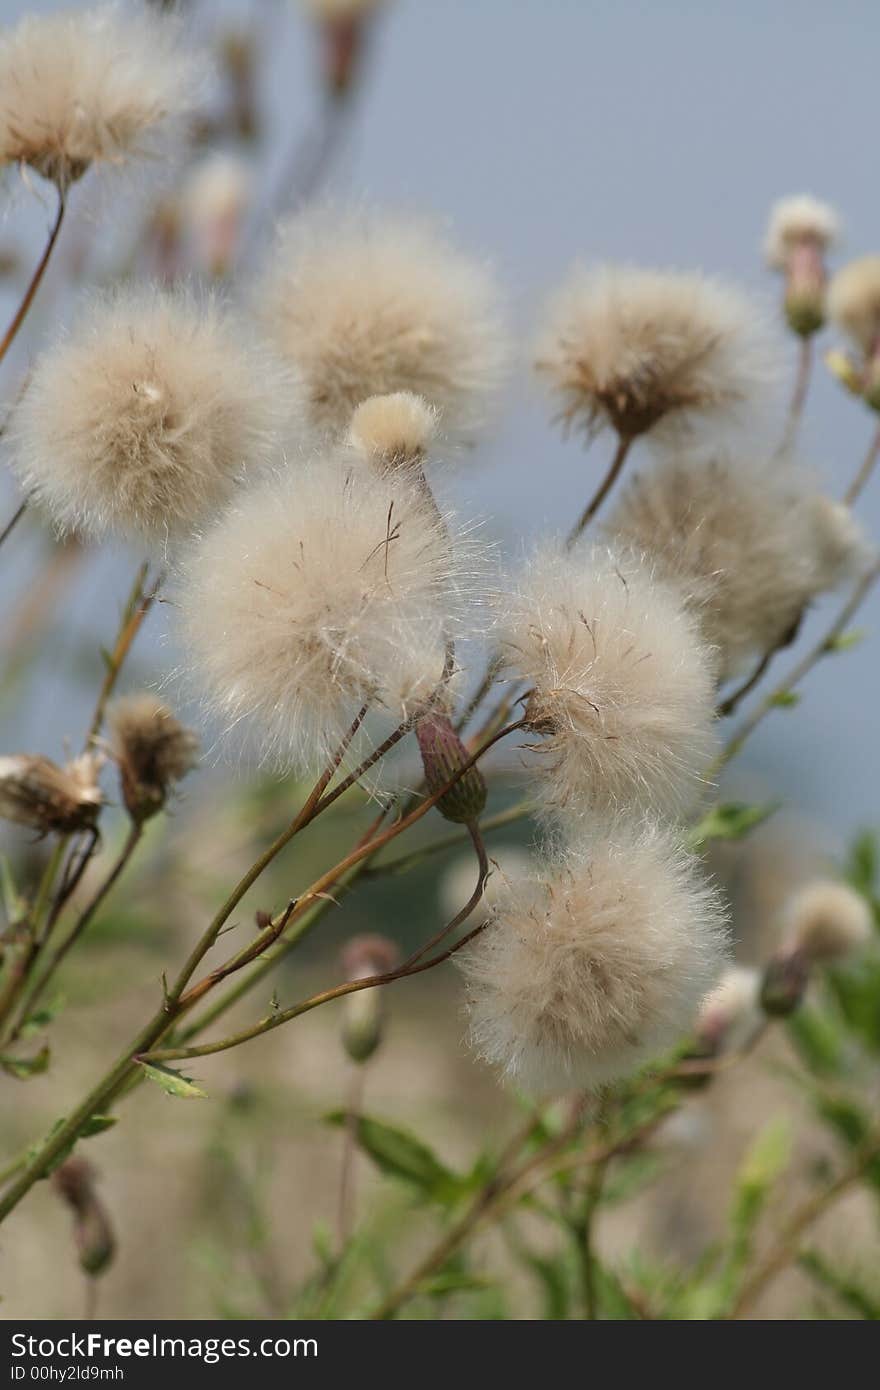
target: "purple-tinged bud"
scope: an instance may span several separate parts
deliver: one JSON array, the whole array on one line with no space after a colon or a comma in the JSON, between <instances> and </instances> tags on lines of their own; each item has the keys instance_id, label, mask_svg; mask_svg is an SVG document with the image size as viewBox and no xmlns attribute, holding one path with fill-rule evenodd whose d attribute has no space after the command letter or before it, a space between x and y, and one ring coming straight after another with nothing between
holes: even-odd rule
<instances>
[{"instance_id":1,"label":"purple-tinged bud","mask_svg":"<svg viewBox=\"0 0 880 1390\"><path fill-rule=\"evenodd\" d=\"M374 1053L382 1040L385 1018L385 994L380 988L357 991L345 997L342 1040L346 1051L351 1060L359 1064L365 1063ZM399 953L393 942L378 934L364 934L351 939L342 952L342 962L347 980L353 981L390 973L399 962Z\"/></svg>"},{"instance_id":2,"label":"purple-tinged bud","mask_svg":"<svg viewBox=\"0 0 880 1390\"><path fill-rule=\"evenodd\" d=\"M785 1017L794 1012L801 1004L809 981L810 962L806 952L794 950L780 953L770 960L766 968L761 987L760 1001L763 1012L772 1017Z\"/></svg>"},{"instance_id":3,"label":"purple-tinged bud","mask_svg":"<svg viewBox=\"0 0 880 1390\"><path fill-rule=\"evenodd\" d=\"M787 321L794 332L803 337L811 336L823 326L826 320L826 293L827 275L820 246L813 238L807 238L793 246L788 256L784 305Z\"/></svg>"},{"instance_id":4,"label":"purple-tinged bud","mask_svg":"<svg viewBox=\"0 0 880 1390\"><path fill-rule=\"evenodd\" d=\"M74 1239L80 1265L84 1272L93 1277L103 1272L111 1262L116 1248L115 1238L109 1216L94 1190L94 1171L87 1161L74 1157L62 1164L53 1176L53 1183L58 1193L71 1208L74 1215Z\"/></svg>"},{"instance_id":5,"label":"purple-tinged bud","mask_svg":"<svg viewBox=\"0 0 880 1390\"><path fill-rule=\"evenodd\" d=\"M471 756L446 715L433 712L424 716L415 727L429 794L435 794L466 766ZM478 819L485 807L487 798L486 784L478 768L474 765L468 768L459 779L437 802L437 808L446 819L458 823L467 824Z\"/></svg>"}]
</instances>

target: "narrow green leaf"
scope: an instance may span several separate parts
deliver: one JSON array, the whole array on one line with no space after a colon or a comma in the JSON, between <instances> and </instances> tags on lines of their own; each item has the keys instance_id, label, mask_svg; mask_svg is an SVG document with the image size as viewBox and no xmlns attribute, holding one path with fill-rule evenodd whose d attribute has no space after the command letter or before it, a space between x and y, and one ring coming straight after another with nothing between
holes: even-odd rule
<instances>
[{"instance_id":1,"label":"narrow green leaf","mask_svg":"<svg viewBox=\"0 0 880 1390\"><path fill-rule=\"evenodd\" d=\"M782 708L792 708L798 705L801 699L801 695L797 692L788 690L778 692L772 696L769 702L771 706Z\"/></svg>"},{"instance_id":2,"label":"narrow green leaf","mask_svg":"<svg viewBox=\"0 0 880 1390\"><path fill-rule=\"evenodd\" d=\"M10 926L21 921L27 916L27 905L24 899L18 892L10 862L6 855L1 855L0 860L0 891L3 901L6 919Z\"/></svg>"},{"instance_id":3,"label":"narrow green leaf","mask_svg":"<svg viewBox=\"0 0 880 1390\"><path fill-rule=\"evenodd\" d=\"M761 805L751 805L743 803L727 803L714 807L691 829L689 838L691 845L695 849L712 840L735 840L743 837L774 814L781 803L775 802Z\"/></svg>"},{"instance_id":4,"label":"narrow green leaf","mask_svg":"<svg viewBox=\"0 0 880 1390\"><path fill-rule=\"evenodd\" d=\"M6 1054L0 1055L0 1067L10 1075L19 1080L27 1080L32 1077L46 1072L48 1068L50 1059L50 1049L47 1044L31 1057L23 1057Z\"/></svg>"},{"instance_id":5,"label":"narrow green leaf","mask_svg":"<svg viewBox=\"0 0 880 1390\"><path fill-rule=\"evenodd\" d=\"M842 1303L864 1320L880 1320L880 1293L867 1291L853 1276L845 1272L835 1269L818 1250L811 1249L801 1253L798 1260L799 1266L818 1283L836 1295Z\"/></svg>"},{"instance_id":6,"label":"narrow green leaf","mask_svg":"<svg viewBox=\"0 0 880 1390\"><path fill-rule=\"evenodd\" d=\"M865 629L853 629L830 639L826 644L825 648L826 652L839 652L848 650L858 645L863 641L867 634Z\"/></svg>"},{"instance_id":7,"label":"narrow green leaf","mask_svg":"<svg viewBox=\"0 0 880 1390\"><path fill-rule=\"evenodd\" d=\"M197 1086L192 1080L164 1065L140 1061L139 1063L145 1074L168 1094L175 1097L184 1099L199 1098L207 1098L206 1093Z\"/></svg>"},{"instance_id":8,"label":"narrow green leaf","mask_svg":"<svg viewBox=\"0 0 880 1390\"><path fill-rule=\"evenodd\" d=\"M359 1145L380 1170L415 1187L428 1197L443 1203L449 1203L459 1198L469 1187L467 1181L444 1165L428 1146L411 1133L367 1116L356 1116L355 1121L355 1136ZM327 1123L341 1127L349 1122L348 1111L335 1111L325 1117Z\"/></svg>"},{"instance_id":9,"label":"narrow green leaf","mask_svg":"<svg viewBox=\"0 0 880 1390\"><path fill-rule=\"evenodd\" d=\"M51 1024L63 1007L65 1001L63 996L59 995L27 1017L21 1026L20 1035L26 1037L43 1030Z\"/></svg>"}]
</instances>

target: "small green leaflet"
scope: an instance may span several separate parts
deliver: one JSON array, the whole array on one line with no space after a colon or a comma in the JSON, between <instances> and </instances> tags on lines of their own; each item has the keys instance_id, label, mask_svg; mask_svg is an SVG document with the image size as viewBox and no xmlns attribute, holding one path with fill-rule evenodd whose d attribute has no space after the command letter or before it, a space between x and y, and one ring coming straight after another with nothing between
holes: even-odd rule
<instances>
[{"instance_id":1,"label":"small green leaflet","mask_svg":"<svg viewBox=\"0 0 880 1390\"><path fill-rule=\"evenodd\" d=\"M853 629L847 632L842 633L830 639L826 644L825 651L830 652L840 652L849 650L860 644L866 635L866 629Z\"/></svg>"},{"instance_id":2,"label":"small green leaflet","mask_svg":"<svg viewBox=\"0 0 880 1390\"><path fill-rule=\"evenodd\" d=\"M771 698L769 703L774 707L785 708L793 708L799 704L801 697L799 693L791 690L783 690L774 694Z\"/></svg>"},{"instance_id":3,"label":"small green leaflet","mask_svg":"<svg viewBox=\"0 0 880 1390\"><path fill-rule=\"evenodd\" d=\"M761 805L751 805L743 803L727 803L712 808L692 829L689 837L691 846L696 849L712 840L735 840L743 837L774 814L781 803L775 802Z\"/></svg>"},{"instance_id":4,"label":"small green leaflet","mask_svg":"<svg viewBox=\"0 0 880 1390\"><path fill-rule=\"evenodd\" d=\"M417 1188L427 1197L442 1203L449 1203L458 1199L468 1187L467 1180L446 1167L424 1143L411 1133L367 1116L354 1116L355 1134L358 1144L384 1173L397 1178ZM341 1127L350 1121L346 1111L334 1111L325 1117L327 1123Z\"/></svg>"},{"instance_id":5,"label":"small green leaflet","mask_svg":"<svg viewBox=\"0 0 880 1390\"><path fill-rule=\"evenodd\" d=\"M50 1057L50 1048L46 1045L31 1057L20 1057L8 1054L0 1054L0 1067L10 1075L19 1080L26 1080L35 1075L45 1073L48 1069Z\"/></svg>"},{"instance_id":6,"label":"small green leaflet","mask_svg":"<svg viewBox=\"0 0 880 1390\"><path fill-rule=\"evenodd\" d=\"M147 1076L169 1095L182 1099L207 1098L206 1093L202 1090L190 1079L168 1067L158 1064L139 1061L139 1064Z\"/></svg>"}]
</instances>

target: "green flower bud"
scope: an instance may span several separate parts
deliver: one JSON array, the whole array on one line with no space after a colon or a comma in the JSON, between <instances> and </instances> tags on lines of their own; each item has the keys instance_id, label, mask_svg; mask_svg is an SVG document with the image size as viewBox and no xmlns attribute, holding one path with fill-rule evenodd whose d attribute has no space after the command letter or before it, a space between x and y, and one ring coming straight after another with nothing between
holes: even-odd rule
<instances>
[{"instance_id":1,"label":"green flower bud","mask_svg":"<svg viewBox=\"0 0 880 1390\"><path fill-rule=\"evenodd\" d=\"M421 754L428 790L433 795L449 782L469 761L468 751L445 715L434 712L427 715L419 721L415 731ZM471 766L437 802L437 808L444 817L453 822L466 824L476 820L485 808L487 797L486 784L477 766Z\"/></svg>"}]
</instances>

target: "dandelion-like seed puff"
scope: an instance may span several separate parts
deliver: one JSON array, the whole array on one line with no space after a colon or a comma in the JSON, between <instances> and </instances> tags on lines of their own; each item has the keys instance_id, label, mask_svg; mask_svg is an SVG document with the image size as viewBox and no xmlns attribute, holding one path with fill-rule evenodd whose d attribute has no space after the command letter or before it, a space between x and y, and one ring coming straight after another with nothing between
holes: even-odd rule
<instances>
[{"instance_id":1,"label":"dandelion-like seed puff","mask_svg":"<svg viewBox=\"0 0 880 1390\"><path fill-rule=\"evenodd\" d=\"M556 862L499 888L487 928L456 957L466 979L473 1045L484 1059L500 1069L508 1081L534 1094L594 1087L626 1077L670 1046L689 1030L697 1005L718 978L726 953L726 913L720 897L672 833L649 825L620 824L607 833L597 833L587 847L564 851Z\"/></svg>"},{"instance_id":2,"label":"dandelion-like seed puff","mask_svg":"<svg viewBox=\"0 0 880 1390\"><path fill-rule=\"evenodd\" d=\"M187 556L178 599L184 646L209 704L228 724L243 720L260 734L264 752L282 765L311 770L323 767L364 704L393 724L411 717L438 691L447 676L447 639L461 623L472 600L475 556L473 542L451 543L448 522L427 505L419 488L396 476L378 476L344 452L318 456L247 493Z\"/></svg>"},{"instance_id":3,"label":"dandelion-like seed puff","mask_svg":"<svg viewBox=\"0 0 880 1390\"><path fill-rule=\"evenodd\" d=\"M23 485L44 504L58 527L99 537L110 531L162 548L169 538L177 539L217 512L244 476L256 474L275 454L278 431L295 417L296 393L291 381L267 351L248 341L247 335L216 301L199 302L187 293L128 288L99 299L86 309L70 334L49 347L36 362L24 395L15 411L10 430L12 463Z\"/></svg>"},{"instance_id":4,"label":"dandelion-like seed puff","mask_svg":"<svg viewBox=\"0 0 880 1390\"><path fill-rule=\"evenodd\" d=\"M107 4L84 10L69 10L46 16L26 16L12 29L0 34L0 163L27 165L64 190L94 164L119 165L131 157L156 154L159 142L196 101L201 78L200 67L180 44L179 26L172 18L145 8L133 11L116 4Z\"/></svg>"},{"instance_id":5,"label":"dandelion-like seed puff","mask_svg":"<svg viewBox=\"0 0 880 1390\"><path fill-rule=\"evenodd\" d=\"M537 551L511 593L500 600L499 650L509 674L531 687L524 718L537 736L534 775L542 800L552 815L570 814L589 807L606 811L634 808L678 815L693 807L715 748L713 662L694 619L685 609L677 590L638 564L599 546L586 554L565 554L546 546Z\"/></svg>"},{"instance_id":6,"label":"dandelion-like seed puff","mask_svg":"<svg viewBox=\"0 0 880 1390\"><path fill-rule=\"evenodd\" d=\"M406 390L421 396L439 413L442 427L447 434L470 437L481 427L501 378L506 353L493 278L485 268L453 247L431 225L412 219L327 209L295 216L284 227L260 289L258 305L262 320L280 352L304 378L310 420L319 431L340 437L348 427L354 410L369 397Z\"/></svg>"},{"instance_id":7,"label":"dandelion-like seed puff","mask_svg":"<svg viewBox=\"0 0 880 1390\"><path fill-rule=\"evenodd\" d=\"M565 420L573 426L582 425L592 434L610 425L623 440L631 440L663 424L683 426L710 420L715 424L755 406L777 372L776 356L760 310L742 292L703 275L612 266L592 270L576 269L548 304L536 354L536 367Z\"/></svg>"},{"instance_id":8,"label":"dandelion-like seed puff","mask_svg":"<svg viewBox=\"0 0 880 1390\"><path fill-rule=\"evenodd\" d=\"M782 645L792 634L809 602L853 575L866 557L865 543L848 509L810 492L803 475L779 462L726 454L676 454L668 454L651 469L637 475L626 485L604 531L610 542L648 557L658 574L680 585L709 645L715 649L719 683L740 674L752 659Z\"/></svg>"}]
</instances>

